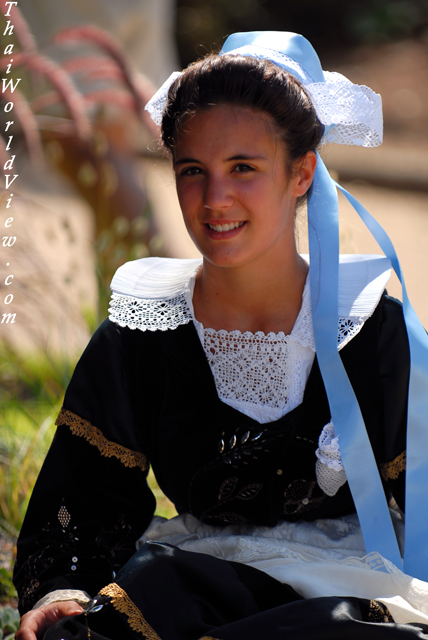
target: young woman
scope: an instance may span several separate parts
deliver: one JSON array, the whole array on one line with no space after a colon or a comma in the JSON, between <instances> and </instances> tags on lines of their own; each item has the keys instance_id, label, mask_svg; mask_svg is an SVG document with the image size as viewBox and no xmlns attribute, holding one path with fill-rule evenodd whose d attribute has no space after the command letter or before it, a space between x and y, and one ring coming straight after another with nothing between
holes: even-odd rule
<instances>
[{"instance_id":1,"label":"young woman","mask_svg":"<svg viewBox=\"0 0 428 640\"><path fill-rule=\"evenodd\" d=\"M23 618L18 640L86 638L139 638L169 640L292 638L428 638L427 561L419 532L425 526L424 473L424 431L420 427L426 383L426 338L405 299L406 312L384 292L392 264L387 257L350 256L338 259L336 190L316 150L322 141L375 145L381 142L380 100L370 89L353 85L341 75L324 73L310 43L294 33L256 33L231 35L219 55L211 55L171 78L148 105L154 119L162 124L162 139L171 156L185 224L204 260L147 259L125 264L113 278L110 316L96 332L77 366L57 422L59 428L39 478L20 537L15 577ZM174 502L180 515L171 521L153 518L154 500L145 481L150 463L165 494ZM311 259L297 253L294 234L295 207L307 195ZM404 572L401 556L404 534L401 514L405 507L407 528ZM379 229L374 231L399 271L394 253ZM406 475L406 448L412 452ZM369 215L354 203L361 216Z\"/></svg>"}]
</instances>

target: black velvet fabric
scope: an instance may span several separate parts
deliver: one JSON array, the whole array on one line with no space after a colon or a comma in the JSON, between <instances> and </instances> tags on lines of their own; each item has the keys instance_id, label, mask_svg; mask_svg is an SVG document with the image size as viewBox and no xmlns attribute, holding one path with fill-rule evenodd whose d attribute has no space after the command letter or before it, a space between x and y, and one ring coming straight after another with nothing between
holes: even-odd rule
<instances>
[{"instance_id":1,"label":"black velvet fabric","mask_svg":"<svg viewBox=\"0 0 428 640\"><path fill-rule=\"evenodd\" d=\"M329 407L316 359L309 377L302 404L277 421L262 425L219 401L210 368L192 322L164 332L142 331L119 327L108 320L97 330L78 364L64 399L64 408L96 429L104 441L148 458L163 492L174 502L179 512L188 512L207 523L220 524L252 523L272 526L281 520L333 518L355 511L347 483L332 498L324 494L316 482L315 467L318 438L324 425L330 421ZM126 462L122 456L108 455L98 442L72 432L67 419L63 417L37 482L19 539L14 581L20 594L20 612L25 612L48 591L64 588L84 589L93 597L103 585L110 583L135 552L135 541L149 525L156 503L146 483L147 471ZM400 305L384 294L374 313L361 330L340 353L359 400L378 465L391 462L405 450L409 358L407 338ZM404 508L404 472L384 484Z\"/></svg>"},{"instance_id":2,"label":"black velvet fabric","mask_svg":"<svg viewBox=\"0 0 428 640\"><path fill-rule=\"evenodd\" d=\"M88 607L94 611L61 621L46 633L44 640L124 640L144 639L151 640L278 640L362 640L412 640L428 638L428 624L396 624L392 622L388 611L383 605L372 601L356 598L323 597L304 600L291 588L250 567L224 561L202 554L189 553L168 545L148 542L143 546L117 576L116 583L121 589L127 602L126 613L118 611L119 606L103 595Z\"/></svg>"}]
</instances>

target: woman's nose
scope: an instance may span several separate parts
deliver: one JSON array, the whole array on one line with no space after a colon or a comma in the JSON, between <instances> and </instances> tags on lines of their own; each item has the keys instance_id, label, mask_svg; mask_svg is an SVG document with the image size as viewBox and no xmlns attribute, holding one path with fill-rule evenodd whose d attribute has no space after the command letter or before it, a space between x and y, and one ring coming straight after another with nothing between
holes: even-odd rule
<instances>
[{"instance_id":1,"label":"woman's nose","mask_svg":"<svg viewBox=\"0 0 428 640\"><path fill-rule=\"evenodd\" d=\"M233 202L233 197L230 182L224 178L214 176L210 176L207 178L204 195L204 207L211 209L223 209L231 206Z\"/></svg>"}]
</instances>

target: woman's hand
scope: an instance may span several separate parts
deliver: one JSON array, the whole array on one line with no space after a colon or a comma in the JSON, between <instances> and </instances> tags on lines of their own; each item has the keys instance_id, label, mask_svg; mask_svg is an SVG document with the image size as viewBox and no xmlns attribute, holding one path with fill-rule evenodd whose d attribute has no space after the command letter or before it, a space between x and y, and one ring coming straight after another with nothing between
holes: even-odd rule
<instances>
[{"instance_id":1,"label":"woman's hand","mask_svg":"<svg viewBox=\"0 0 428 640\"><path fill-rule=\"evenodd\" d=\"M20 628L15 636L15 640L40 640L48 628L64 617L81 613L83 609L79 604L73 601L61 601L63 602L52 603L30 611L22 617Z\"/></svg>"}]
</instances>

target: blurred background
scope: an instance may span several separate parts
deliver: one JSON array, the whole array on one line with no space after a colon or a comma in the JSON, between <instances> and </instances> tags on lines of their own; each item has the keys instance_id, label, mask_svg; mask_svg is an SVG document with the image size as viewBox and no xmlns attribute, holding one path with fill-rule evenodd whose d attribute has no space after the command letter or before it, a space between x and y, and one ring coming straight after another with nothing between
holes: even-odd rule
<instances>
[{"instance_id":1,"label":"blurred background","mask_svg":"<svg viewBox=\"0 0 428 640\"><path fill-rule=\"evenodd\" d=\"M144 104L172 71L180 69L208 51L220 49L227 35L236 31L285 30L304 34L316 48L324 69L343 73L356 83L365 84L382 95L385 121L384 145L374 150L336 145L323 150L323 156L334 176L360 200L388 231L400 256L411 300L423 322L428 327L428 302L426 278L428 260L428 0L302 0L293 3L276 0L81 0L20 0L9 18L15 28L13 36L3 36L4 45L14 42L14 53L0 58L3 71L13 57L10 77L22 79L14 95L14 118L0 110L0 159L2 166L10 154L16 155L12 205L14 246L0 249L0 301L10 292L15 298L7 311L16 313L16 322L0 325L0 598L11 599L10 557L35 477L53 433L53 426L71 372L91 333L107 314L110 280L117 267L127 260L153 255L192 257L197 255L182 224L169 165L159 152L156 129L143 111ZM348 206L341 202L341 248L344 253L381 253ZM7 135L14 135L10 151L6 151L5 121L15 120ZM172 514L171 507L159 496L160 513ZM389 291L400 297L397 282L392 279ZM13 285L6 288L4 281L9 272L14 274ZM302 251L306 246L303 215L301 238ZM0 191L0 203L5 213L6 193ZM0 16L2 34L6 20ZM6 0L0 0L4 14Z\"/></svg>"}]
</instances>

